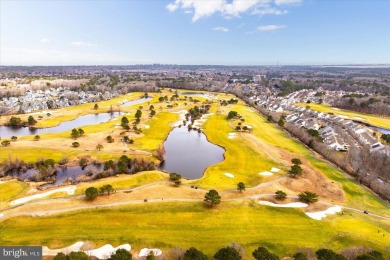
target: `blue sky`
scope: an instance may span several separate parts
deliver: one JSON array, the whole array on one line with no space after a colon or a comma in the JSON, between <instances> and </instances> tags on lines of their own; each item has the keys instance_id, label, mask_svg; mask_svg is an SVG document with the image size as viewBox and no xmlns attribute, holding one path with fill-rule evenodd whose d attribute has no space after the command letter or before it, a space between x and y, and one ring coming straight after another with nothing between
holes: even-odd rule
<instances>
[{"instance_id":1,"label":"blue sky","mask_svg":"<svg viewBox=\"0 0 390 260\"><path fill-rule=\"evenodd\" d=\"M325 0L152 0L117 0L103 1L83 0L51 1L29 0L0 0L0 65L63 65L148 64L155 63L188 64L258 65L291 64L335 64L390 63L390 0L353 0L347 1Z\"/></svg>"}]
</instances>

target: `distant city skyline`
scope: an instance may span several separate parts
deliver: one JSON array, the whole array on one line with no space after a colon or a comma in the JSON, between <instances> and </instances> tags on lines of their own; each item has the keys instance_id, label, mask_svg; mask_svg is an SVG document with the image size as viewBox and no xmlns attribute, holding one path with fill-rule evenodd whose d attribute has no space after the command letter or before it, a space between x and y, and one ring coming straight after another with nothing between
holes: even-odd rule
<instances>
[{"instance_id":1,"label":"distant city skyline","mask_svg":"<svg viewBox=\"0 0 390 260\"><path fill-rule=\"evenodd\" d=\"M330 65L353 64L390 64L390 1L383 0L369 1L272 0L211 0L105 1L71 0L67 1L29 0L1 0L0 5L0 65L124 65L139 64L228 65Z\"/></svg>"}]
</instances>

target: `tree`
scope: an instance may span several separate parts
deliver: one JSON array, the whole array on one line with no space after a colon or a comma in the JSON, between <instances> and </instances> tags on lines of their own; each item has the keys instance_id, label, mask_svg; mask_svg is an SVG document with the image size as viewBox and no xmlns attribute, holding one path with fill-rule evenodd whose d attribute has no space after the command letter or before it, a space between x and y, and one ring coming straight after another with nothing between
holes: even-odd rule
<instances>
[{"instance_id":1,"label":"tree","mask_svg":"<svg viewBox=\"0 0 390 260\"><path fill-rule=\"evenodd\" d=\"M122 117L121 122L121 126L125 128L127 125L128 127L129 121L127 117Z\"/></svg>"},{"instance_id":2,"label":"tree","mask_svg":"<svg viewBox=\"0 0 390 260\"><path fill-rule=\"evenodd\" d=\"M119 249L114 253L113 253L109 259L110 260L132 260L132 254L128 251L125 249Z\"/></svg>"},{"instance_id":3,"label":"tree","mask_svg":"<svg viewBox=\"0 0 390 260\"><path fill-rule=\"evenodd\" d=\"M152 105L150 105L149 109L150 111L154 110L154 106Z\"/></svg>"},{"instance_id":4,"label":"tree","mask_svg":"<svg viewBox=\"0 0 390 260\"><path fill-rule=\"evenodd\" d=\"M206 193L204 199L205 202L209 203L210 206L213 206L219 204L221 201L221 197L217 191L213 189Z\"/></svg>"},{"instance_id":5,"label":"tree","mask_svg":"<svg viewBox=\"0 0 390 260\"><path fill-rule=\"evenodd\" d=\"M94 108L96 111L99 107L97 103L94 104Z\"/></svg>"},{"instance_id":6,"label":"tree","mask_svg":"<svg viewBox=\"0 0 390 260\"><path fill-rule=\"evenodd\" d=\"M99 194L99 192L97 188L93 187L90 187L85 190L85 195L88 200L94 200Z\"/></svg>"},{"instance_id":7,"label":"tree","mask_svg":"<svg viewBox=\"0 0 390 260\"><path fill-rule=\"evenodd\" d=\"M356 259L357 260L383 260L385 259L382 254L383 253L381 253L377 251L372 251L358 256Z\"/></svg>"},{"instance_id":8,"label":"tree","mask_svg":"<svg viewBox=\"0 0 390 260\"><path fill-rule=\"evenodd\" d=\"M98 150L99 151L104 148L103 145L99 144L96 146L97 151Z\"/></svg>"},{"instance_id":9,"label":"tree","mask_svg":"<svg viewBox=\"0 0 390 260\"><path fill-rule=\"evenodd\" d=\"M150 115L152 118L155 114L156 116L156 111L155 110L151 110Z\"/></svg>"},{"instance_id":10,"label":"tree","mask_svg":"<svg viewBox=\"0 0 390 260\"><path fill-rule=\"evenodd\" d=\"M68 256L68 260L90 260L90 257L84 252L80 251L78 252L71 252Z\"/></svg>"},{"instance_id":11,"label":"tree","mask_svg":"<svg viewBox=\"0 0 390 260\"><path fill-rule=\"evenodd\" d=\"M40 135L35 135L34 138L35 141L39 141L40 139Z\"/></svg>"},{"instance_id":12,"label":"tree","mask_svg":"<svg viewBox=\"0 0 390 260\"><path fill-rule=\"evenodd\" d=\"M164 101L164 97L160 96L158 99L159 102L163 102Z\"/></svg>"},{"instance_id":13,"label":"tree","mask_svg":"<svg viewBox=\"0 0 390 260\"><path fill-rule=\"evenodd\" d=\"M294 260L307 260L307 256L301 252L298 252L294 254L293 257Z\"/></svg>"},{"instance_id":14,"label":"tree","mask_svg":"<svg viewBox=\"0 0 390 260\"><path fill-rule=\"evenodd\" d=\"M333 251L329 249L320 249L316 251L316 255L318 260L347 260L344 256Z\"/></svg>"},{"instance_id":15,"label":"tree","mask_svg":"<svg viewBox=\"0 0 390 260\"><path fill-rule=\"evenodd\" d=\"M318 200L318 195L316 193L308 192L310 191L307 191L303 192L299 194L298 195L300 201L308 203L317 202Z\"/></svg>"},{"instance_id":16,"label":"tree","mask_svg":"<svg viewBox=\"0 0 390 260\"><path fill-rule=\"evenodd\" d=\"M77 148L80 146L79 142L73 142L72 145L72 147Z\"/></svg>"},{"instance_id":17,"label":"tree","mask_svg":"<svg viewBox=\"0 0 390 260\"><path fill-rule=\"evenodd\" d=\"M185 252L184 256L184 260L207 260L208 258L203 252L193 247L191 247Z\"/></svg>"},{"instance_id":18,"label":"tree","mask_svg":"<svg viewBox=\"0 0 390 260\"><path fill-rule=\"evenodd\" d=\"M34 118L34 117L30 115L28 118L28 123L29 125L33 125L37 123L37 122Z\"/></svg>"},{"instance_id":19,"label":"tree","mask_svg":"<svg viewBox=\"0 0 390 260\"><path fill-rule=\"evenodd\" d=\"M246 187L245 189L245 184L243 182L239 182L237 185L237 190L241 192L244 191L245 191Z\"/></svg>"},{"instance_id":20,"label":"tree","mask_svg":"<svg viewBox=\"0 0 390 260\"><path fill-rule=\"evenodd\" d=\"M15 142L17 139L17 137L16 136L12 136L11 139L11 141Z\"/></svg>"},{"instance_id":21,"label":"tree","mask_svg":"<svg viewBox=\"0 0 390 260\"><path fill-rule=\"evenodd\" d=\"M239 114L235 111L229 111L228 116L227 114L227 119L231 119L237 117L238 115Z\"/></svg>"},{"instance_id":22,"label":"tree","mask_svg":"<svg viewBox=\"0 0 390 260\"><path fill-rule=\"evenodd\" d=\"M180 174L174 173L170 173L169 175L170 181L171 181L176 185L174 186L179 186L181 184L181 180L182 176Z\"/></svg>"},{"instance_id":23,"label":"tree","mask_svg":"<svg viewBox=\"0 0 390 260\"><path fill-rule=\"evenodd\" d=\"M290 161L295 165L301 165L302 164L301 160L297 158L294 158Z\"/></svg>"},{"instance_id":24,"label":"tree","mask_svg":"<svg viewBox=\"0 0 390 260\"><path fill-rule=\"evenodd\" d=\"M242 258L239 253L235 248L229 246L224 248L219 249L217 253L214 255L214 259L221 260L239 260Z\"/></svg>"},{"instance_id":25,"label":"tree","mask_svg":"<svg viewBox=\"0 0 390 260\"><path fill-rule=\"evenodd\" d=\"M68 258L64 253L60 252L58 253L57 254L53 259L54 260L68 260Z\"/></svg>"},{"instance_id":26,"label":"tree","mask_svg":"<svg viewBox=\"0 0 390 260\"><path fill-rule=\"evenodd\" d=\"M236 131L240 131L241 129L241 127L237 125L235 128Z\"/></svg>"},{"instance_id":27,"label":"tree","mask_svg":"<svg viewBox=\"0 0 390 260\"><path fill-rule=\"evenodd\" d=\"M72 129L71 133L71 137L75 139L77 139L80 135L79 131L78 130L74 128L75 129Z\"/></svg>"},{"instance_id":28,"label":"tree","mask_svg":"<svg viewBox=\"0 0 390 260\"><path fill-rule=\"evenodd\" d=\"M278 124L281 128L282 127L285 125L285 118L282 116L281 116L278 122Z\"/></svg>"},{"instance_id":29,"label":"tree","mask_svg":"<svg viewBox=\"0 0 390 260\"><path fill-rule=\"evenodd\" d=\"M157 258L154 254L153 251L150 251L149 255L146 257L146 260L157 260Z\"/></svg>"},{"instance_id":30,"label":"tree","mask_svg":"<svg viewBox=\"0 0 390 260\"><path fill-rule=\"evenodd\" d=\"M287 196L287 195L284 191L280 190L277 190L275 193L275 195L276 199L280 200L284 200Z\"/></svg>"},{"instance_id":31,"label":"tree","mask_svg":"<svg viewBox=\"0 0 390 260\"><path fill-rule=\"evenodd\" d=\"M273 120L273 119L272 115L268 115L267 118L267 122L272 122Z\"/></svg>"},{"instance_id":32,"label":"tree","mask_svg":"<svg viewBox=\"0 0 390 260\"><path fill-rule=\"evenodd\" d=\"M142 115L142 111L138 109L136 112L135 117L136 119L140 119Z\"/></svg>"},{"instance_id":33,"label":"tree","mask_svg":"<svg viewBox=\"0 0 390 260\"><path fill-rule=\"evenodd\" d=\"M16 117L12 116L9 121L10 126L13 127L17 127L21 125L22 124L22 120L18 117Z\"/></svg>"},{"instance_id":34,"label":"tree","mask_svg":"<svg viewBox=\"0 0 390 260\"><path fill-rule=\"evenodd\" d=\"M103 185L102 188L101 186L102 190L100 190L104 192L100 194L104 194L106 191L108 196L109 195L113 192L114 192L114 190L112 186L113 185L108 184L107 185Z\"/></svg>"},{"instance_id":35,"label":"tree","mask_svg":"<svg viewBox=\"0 0 390 260\"><path fill-rule=\"evenodd\" d=\"M109 143L113 143L114 141L114 140L111 135L110 135L106 137L107 142Z\"/></svg>"},{"instance_id":36,"label":"tree","mask_svg":"<svg viewBox=\"0 0 390 260\"><path fill-rule=\"evenodd\" d=\"M255 251L252 252L252 256L257 260L279 260L279 257L276 255L270 252L269 251L267 248L260 246L262 247L258 247Z\"/></svg>"},{"instance_id":37,"label":"tree","mask_svg":"<svg viewBox=\"0 0 390 260\"><path fill-rule=\"evenodd\" d=\"M3 140L1 143L2 146L6 147L10 145L11 144L9 140Z\"/></svg>"},{"instance_id":38,"label":"tree","mask_svg":"<svg viewBox=\"0 0 390 260\"><path fill-rule=\"evenodd\" d=\"M43 164L46 166L44 167L50 167L48 166L54 167L55 165L55 161L52 159L46 159Z\"/></svg>"},{"instance_id":39,"label":"tree","mask_svg":"<svg viewBox=\"0 0 390 260\"><path fill-rule=\"evenodd\" d=\"M80 128L78 130L79 136L81 136L85 134L84 130Z\"/></svg>"},{"instance_id":40,"label":"tree","mask_svg":"<svg viewBox=\"0 0 390 260\"><path fill-rule=\"evenodd\" d=\"M301 167L300 166L295 164L296 165L291 166L291 168L289 172L287 173L294 177L296 177L302 175L302 171L303 171Z\"/></svg>"}]
</instances>

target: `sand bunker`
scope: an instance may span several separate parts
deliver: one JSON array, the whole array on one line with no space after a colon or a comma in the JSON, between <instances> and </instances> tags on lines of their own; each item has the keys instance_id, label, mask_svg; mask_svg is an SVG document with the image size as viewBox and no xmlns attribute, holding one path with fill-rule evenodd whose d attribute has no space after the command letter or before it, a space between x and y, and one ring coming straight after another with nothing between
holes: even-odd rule
<instances>
[{"instance_id":1,"label":"sand bunker","mask_svg":"<svg viewBox=\"0 0 390 260\"><path fill-rule=\"evenodd\" d=\"M228 138L231 139L232 139L236 138L237 134L238 133L232 132L228 134Z\"/></svg>"},{"instance_id":2,"label":"sand bunker","mask_svg":"<svg viewBox=\"0 0 390 260\"><path fill-rule=\"evenodd\" d=\"M124 249L130 252L131 248L132 247L128 244L124 244L119 246L115 248L111 245L110 244L106 244L106 245L96 249L84 251L87 255L92 256L94 256L100 259L107 259L114 253L119 249ZM48 247L44 246L42 249L42 254L45 256L53 256L61 252L65 254L68 254L73 251L78 252L76 251L81 251L81 247L83 246L84 242L79 241L72 245L71 246L59 249L49 249Z\"/></svg>"},{"instance_id":3,"label":"sand bunker","mask_svg":"<svg viewBox=\"0 0 390 260\"><path fill-rule=\"evenodd\" d=\"M149 129L151 127L149 125L145 125L144 127L145 129Z\"/></svg>"},{"instance_id":4,"label":"sand bunker","mask_svg":"<svg viewBox=\"0 0 390 260\"><path fill-rule=\"evenodd\" d=\"M330 109L337 110L341 110L338 108L332 108Z\"/></svg>"},{"instance_id":5,"label":"sand bunker","mask_svg":"<svg viewBox=\"0 0 390 260\"><path fill-rule=\"evenodd\" d=\"M341 212L342 210L340 206L333 206L324 211L318 212L306 212L306 215L313 219L318 220L322 220L323 217L324 219L327 215L332 214L336 214L337 212Z\"/></svg>"},{"instance_id":6,"label":"sand bunker","mask_svg":"<svg viewBox=\"0 0 390 260\"><path fill-rule=\"evenodd\" d=\"M124 249L128 251L130 251L131 247L129 244L124 244L119 246L115 248L111 245L110 244L106 244L106 245L96 249L85 251L84 251L87 255L92 256L94 256L100 259L107 259L114 253L119 249Z\"/></svg>"},{"instance_id":7,"label":"sand bunker","mask_svg":"<svg viewBox=\"0 0 390 260\"><path fill-rule=\"evenodd\" d=\"M265 172L260 172L259 175L266 176L271 176L274 174L268 171L263 171Z\"/></svg>"},{"instance_id":8,"label":"sand bunker","mask_svg":"<svg viewBox=\"0 0 390 260\"><path fill-rule=\"evenodd\" d=\"M224 173L224 175L230 178L234 178L235 176L233 174L229 173Z\"/></svg>"},{"instance_id":9,"label":"sand bunker","mask_svg":"<svg viewBox=\"0 0 390 260\"><path fill-rule=\"evenodd\" d=\"M308 206L308 204L300 202L295 202L284 204L277 204L267 201L259 201L259 204L269 206L275 207L292 208L303 208Z\"/></svg>"},{"instance_id":10,"label":"sand bunker","mask_svg":"<svg viewBox=\"0 0 390 260\"><path fill-rule=\"evenodd\" d=\"M184 122L182 121L186 119L185 115L187 114L187 110L182 110L178 112L174 112L174 113L179 114L179 120L171 125L174 127L176 127L182 124Z\"/></svg>"},{"instance_id":11,"label":"sand bunker","mask_svg":"<svg viewBox=\"0 0 390 260\"><path fill-rule=\"evenodd\" d=\"M354 119L361 120L366 120L364 118L358 117L353 117Z\"/></svg>"},{"instance_id":12,"label":"sand bunker","mask_svg":"<svg viewBox=\"0 0 390 260\"><path fill-rule=\"evenodd\" d=\"M275 172L275 173L280 171L280 169L273 167L271 170L271 172Z\"/></svg>"},{"instance_id":13,"label":"sand bunker","mask_svg":"<svg viewBox=\"0 0 390 260\"><path fill-rule=\"evenodd\" d=\"M29 196L12 201L10 204L13 205L23 204L24 203L32 200L37 199L43 198L52 194L61 192L65 192L69 195L73 195L76 189L76 186L69 186L71 187L66 187L57 189L42 193Z\"/></svg>"},{"instance_id":14,"label":"sand bunker","mask_svg":"<svg viewBox=\"0 0 390 260\"><path fill-rule=\"evenodd\" d=\"M0 217L1 219L4 215L0 213Z\"/></svg>"},{"instance_id":15,"label":"sand bunker","mask_svg":"<svg viewBox=\"0 0 390 260\"><path fill-rule=\"evenodd\" d=\"M153 252L154 256L158 256L162 255L162 251L159 249L153 249L143 248L138 255L138 257L146 257L151 253L149 252Z\"/></svg>"}]
</instances>

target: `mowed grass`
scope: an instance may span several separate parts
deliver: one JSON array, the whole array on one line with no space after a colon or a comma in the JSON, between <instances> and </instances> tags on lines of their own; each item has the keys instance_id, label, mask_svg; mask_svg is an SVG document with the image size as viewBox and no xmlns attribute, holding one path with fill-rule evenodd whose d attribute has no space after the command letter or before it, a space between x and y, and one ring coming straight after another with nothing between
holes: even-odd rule
<instances>
[{"instance_id":1,"label":"mowed grass","mask_svg":"<svg viewBox=\"0 0 390 260\"><path fill-rule=\"evenodd\" d=\"M322 173L331 180L335 181L341 185L347 197L346 205L363 209L372 210L389 216L389 209L388 205L384 203L374 194L351 177L347 176L347 174L341 171L334 166L327 162L318 158L315 154L298 141L287 135L288 134L274 124L267 122L265 118L257 112L252 112L248 111L249 107L245 105L236 105L234 109L230 109L236 111L245 118L245 123L253 126L253 130L252 133L256 136L279 149L285 150L298 156L301 156L308 160L311 165Z\"/></svg>"},{"instance_id":2,"label":"mowed grass","mask_svg":"<svg viewBox=\"0 0 390 260\"><path fill-rule=\"evenodd\" d=\"M0 184L0 209L3 202L4 203L12 200L15 198L20 196L26 192L28 191L30 186L26 183L16 180L12 180Z\"/></svg>"},{"instance_id":3,"label":"mowed grass","mask_svg":"<svg viewBox=\"0 0 390 260\"><path fill-rule=\"evenodd\" d=\"M140 186L146 184L159 181L166 179L167 175L161 172L157 171L147 171L139 173L132 175L128 175L122 174L112 177L97 180L92 182L86 183L81 183L77 184L76 194L83 194L85 190L89 187L100 187L104 185L110 184L113 188L117 190L124 189L128 189Z\"/></svg>"},{"instance_id":4,"label":"mowed grass","mask_svg":"<svg viewBox=\"0 0 390 260\"><path fill-rule=\"evenodd\" d=\"M298 103L295 105L303 107L310 106L310 110L311 109L321 112L328 113L332 113L336 115L340 115L347 116L352 120L358 120L379 127L390 129L390 118L382 117L374 115L357 112L349 110L339 109L335 109L330 106L331 105L325 104L316 104L312 103L308 104L304 103Z\"/></svg>"},{"instance_id":5,"label":"mowed grass","mask_svg":"<svg viewBox=\"0 0 390 260\"><path fill-rule=\"evenodd\" d=\"M164 141L172 129L172 124L178 120L178 114L165 112L158 112L157 115L152 118L147 124L150 127L147 129L143 129L143 136L139 138L135 139L135 141L137 148L150 151L155 150L161 146L162 146Z\"/></svg>"},{"instance_id":6,"label":"mowed grass","mask_svg":"<svg viewBox=\"0 0 390 260\"><path fill-rule=\"evenodd\" d=\"M167 250L173 247L180 247L187 248L194 246L207 253L210 257L220 248L234 241L240 243L245 247L247 255L251 255L252 251L259 246L265 246L281 256L292 255L297 248L308 247L315 249L326 247L338 250L351 246L367 246L382 251L389 245L387 240L383 239L382 234L386 237L390 237L389 223L378 221L367 216L367 220L363 220L347 214L330 217L322 222L310 219L300 209L279 209L240 201L240 202L224 202L220 205L212 209L204 207L202 202L150 203L117 207L109 209L85 210L65 214L40 217L17 217L0 222L1 233L0 244L5 245L44 245L55 248L68 246L78 241L91 241L99 246L109 243L115 246L128 242L136 252L145 247ZM381 235L377 234L380 229Z\"/></svg>"},{"instance_id":7,"label":"mowed grass","mask_svg":"<svg viewBox=\"0 0 390 260\"><path fill-rule=\"evenodd\" d=\"M237 133L236 139L229 139L228 134L234 131L230 124L225 115L211 115L207 121L204 127L209 141L223 147L226 151L224 155L225 160L207 168L202 179L193 182L205 188L230 189L236 188L238 182L244 182L247 187L255 186L263 182L265 178L258 174L259 172L268 171L273 167L283 168L283 166L279 163L271 159L265 154L260 151L256 151L251 145L250 143L243 138ZM230 178L224 175L226 173L230 173L234 175L234 178Z\"/></svg>"}]
</instances>

